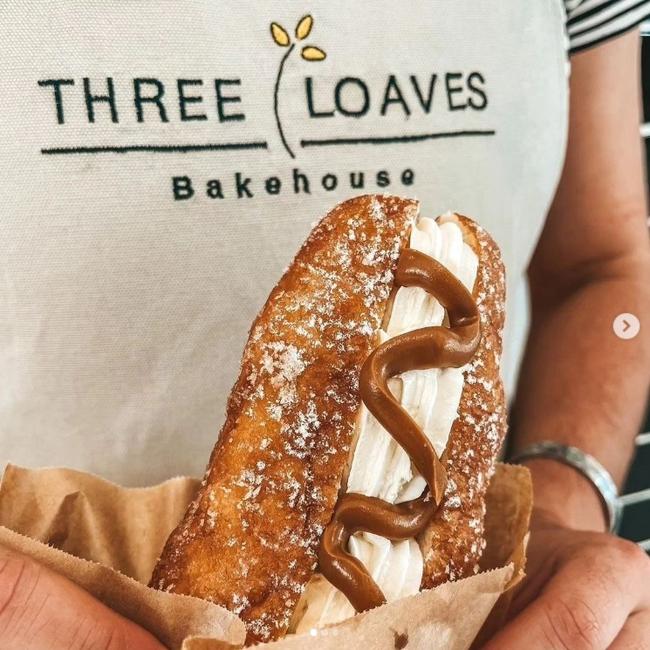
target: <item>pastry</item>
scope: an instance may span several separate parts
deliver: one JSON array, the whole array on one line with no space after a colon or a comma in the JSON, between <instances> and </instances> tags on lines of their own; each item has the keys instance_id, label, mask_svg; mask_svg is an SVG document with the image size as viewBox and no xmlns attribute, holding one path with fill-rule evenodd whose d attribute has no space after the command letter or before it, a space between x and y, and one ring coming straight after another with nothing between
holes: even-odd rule
<instances>
[{"instance_id":1,"label":"pastry","mask_svg":"<svg viewBox=\"0 0 650 650\"><path fill-rule=\"evenodd\" d=\"M394 599L476 572L483 545L484 494L505 429L505 409L499 367L504 310L504 273L496 245L482 228L468 218L450 213L435 220L418 216L418 202L391 196L360 196L336 206L313 230L254 321L243 355L240 375L229 397L226 419L198 493L167 542L150 581L155 588L205 598L236 612L248 627L248 642L266 641L335 622Z\"/></svg>"}]
</instances>

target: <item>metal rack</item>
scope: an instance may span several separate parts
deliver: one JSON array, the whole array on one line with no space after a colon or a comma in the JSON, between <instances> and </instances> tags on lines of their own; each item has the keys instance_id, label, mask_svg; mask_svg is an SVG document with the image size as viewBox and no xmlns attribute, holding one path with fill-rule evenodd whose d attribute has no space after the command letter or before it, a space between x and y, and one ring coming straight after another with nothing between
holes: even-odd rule
<instances>
[{"instance_id":1,"label":"metal rack","mask_svg":"<svg viewBox=\"0 0 650 650\"><path fill-rule=\"evenodd\" d=\"M637 542L645 550L650 552L650 432L643 432L637 438L637 453L623 494L620 499L624 509L621 530L621 536Z\"/></svg>"},{"instance_id":2,"label":"metal rack","mask_svg":"<svg viewBox=\"0 0 650 650\"><path fill-rule=\"evenodd\" d=\"M637 446L637 454L621 498L624 509L621 536L637 542L643 548L650 553L650 412L644 428L646 432L639 434L636 440ZM647 171L650 172L650 21L646 21L640 25L640 32L642 39L642 80L644 100L644 109L643 122L640 127L640 134L644 140L647 164Z\"/></svg>"},{"instance_id":3,"label":"metal rack","mask_svg":"<svg viewBox=\"0 0 650 650\"><path fill-rule=\"evenodd\" d=\"M650 409L643 430L636 438L637 452L620 499L623 506L623 517L620 533L621 537L637 542L643 549L650 553ZM643 120L640 126L640 134L644 142L646 157L646 169L650 186L650 20L640 24L640 33L642 40L642 59L641 64L643 95ZM647 223L650 229L650 216Z\"/></svg>"}]
</instances>

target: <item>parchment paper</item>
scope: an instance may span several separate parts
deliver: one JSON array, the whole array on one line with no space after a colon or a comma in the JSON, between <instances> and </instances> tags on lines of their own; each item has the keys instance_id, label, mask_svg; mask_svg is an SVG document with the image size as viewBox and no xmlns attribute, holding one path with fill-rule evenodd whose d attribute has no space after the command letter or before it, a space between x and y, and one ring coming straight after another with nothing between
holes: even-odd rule
<instances>
[{"instance_id":1,"label":"parchment paper","mask_svg":"<svg viewBox=\"0 0 650 650\"><path fill-rule=\"evenodd\" d=\"M116 611L144 627L172 650L232 650L242 647L246 629L238 618L223 608L195 598L159 592L145 586L165 540L182 515L199 482L192 478L175 478L152 488L125 489L92 475L68 469L31 469L7 466L0 487L0 545L25 554L74 581ZM480 632L479 640L488 637L506 616L511 587L523 576L531 494L530 480L526 469L499 464L488 491L486 523L487 546L482 562L482 572L464 580L452 582L376 609L311 635L289 636L279 642L258 645L276 650L303 649L338 649L342 646L393 650L427 648L467 650Z\"/></svg>"}]
</instances>

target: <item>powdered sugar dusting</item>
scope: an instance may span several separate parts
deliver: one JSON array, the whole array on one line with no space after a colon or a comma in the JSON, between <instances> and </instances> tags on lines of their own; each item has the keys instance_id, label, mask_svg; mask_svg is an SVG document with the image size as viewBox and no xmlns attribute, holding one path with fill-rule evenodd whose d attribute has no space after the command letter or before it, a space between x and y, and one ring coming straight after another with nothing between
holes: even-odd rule
<instances>
[{"instance_id":1,"label":"powdered sugar dusting","mask_svg":"<svg viewBox=\"0 0 650 650\"><path fill-rule=\"evenodd\" d=\"M423 545L430 550L425 558L425 578L423 586L432 587L444 581L462 578L478 572L480 558L486 545L484 533L485 495L489 481L494 471L495 461L506 430L506 416L502 385L498 372L500 361L502 331L505 317L504 270L496 245L482 228L473 222L465 221L473 232L481 255L474 292L477 302L482 334L482 339L474 358L465 368L465 382L458 416L451 433L447 450L447 469L449 481L445 500ZM444 218L458 218L453 215Z\"/></svg>"},{"instance_id":2,"label":"powdered sugar dusting","mask_svg":"<svg viewBox=\"0 0 650 650\"><path fill-rule=\"evenodd\" d=\"M275 639L288 628L290 616L317 564L317 547L335 503L350 444L354 418L359 408L358 381L359 369L373 345L393 282L393 272L416 212L416 204L391 197L361 197L338 207L316 227L254 323L243 357L241 374L229 400L228 417L199 492L182 523L171 537L152 583L165 590L196 595L228 607L246 622L250 641ZM503 270L496 247L484 230L470 224L482 254L475 289L484 336L475 358L465 367L465 382L460 409L447 449L448 483L443 504L424 547L433 550L426 556L425 587L476 573L485 544L483 521L485 513L484 496L506 423L501 384L497 377L503 321Z\"/></svg>"},{"instance_id":3,"label":"powdered sugar dusting","mask_svg":"<svg viewBox=\"0 0 650 650\"><path fill-rule=\"evenodd\" d=\"M393 272L417 211L417 203L393 197L359 197L340 205L316 226L253 325L243 358L241 374L228 403L228 417L200 490L185 519L173 535L162 557L163 589L174 583L173 590L209 598L237 613L246 623L251 641L275 639L288 627L290 615L317 563L317 547L336 500L351 441L353 422L360 403L358 380L360 367L374 344L374 334L379 328L393 284Z\"/></svg>"}]
</instances>

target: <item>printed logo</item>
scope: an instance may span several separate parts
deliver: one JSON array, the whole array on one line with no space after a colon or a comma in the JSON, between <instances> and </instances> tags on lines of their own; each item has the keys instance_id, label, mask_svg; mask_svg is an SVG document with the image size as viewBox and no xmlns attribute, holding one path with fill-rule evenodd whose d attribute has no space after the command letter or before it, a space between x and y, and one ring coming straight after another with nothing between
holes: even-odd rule
<instances>
[{"instance_id":1,"label":"printed logo","mask_svg":"<svg viewBox=\"0 0 650 650\"><path fill-rule=\"evenodd\" d=\"M394 149L452 138L475 139L495 135L495 128L477 128L484 121L465 117L482 114L489 106L488 78L480 69L437 68L435 61L423 68L422 44L413 43L413 68L402 55L399 67L382 69L380 60L368 60L364 66L362 56L331 57L312 38L315 22L312 14L304 14L291 31L279 23L265 20L271 36L269 47L283 49L267 79L274 84L266 100L250 101L255 88L245 72L209 78L198 76L175 76L172 62L162 74L105 76L54 76L37 80L56 124L73 126L65 132L84 139L101 132L102 142L74 142L40 148L42 156L126 154L197 154L201 152L250 152L258 156L279 150L293 160L311 151L355 148L390 149L393 156L367 155L367 168L341 169L333 155L314 160L309 173L297 167L284 168L267 177L246 170L249 159L241 157L242 168L232 169L233 158L225 155L216 177L198 178L179 173L171 178L171 197L179 202L203 196L212 199L270 197L289 192L386 191L415 184L417 154L399 157ZM273 110L275 132L259 135L252 110ZM217 129L195 129L194 133L213 133L209 141L178 141L192 133L190 126L204 122ZM250 70L244 53L230 56L229 69ZM372 57L372 49L360 33L355 42L363 56ZM290 107L293 123L282 119L283 109L286 116ZM101 130L79 128L100 122ZM326 75L318 64L327 60ZM159 141L168 132L172 142ZM309 125L309 137L300 131ZM156 127L153 143L151 127ZM333 44L325 43L328 52Z\"/></svg>"},{"instance_id":2,"label":"printed logo","mask_svg":"<svg viewBox=\"0 0 650 650\"><path fill-rule=\"evenodd\" d=\"M280 62L274 88L274 113L279 135L286 151L294 158L296 158L285 137L279 113L279 92L282 75L286 61L292 53L296 45L291 39L287 31L278 23L272 22L270 26L271 35L275 43L279 46L287 49ZM295 36L298 41L302 41L310 35L314 21L311 15L305 15L297 24L295 30ZM301 50L301 57L307 61L323 61L326 57L326 53L318 47L311 45L305 45Z\"/></svg>"}]
</instances>

